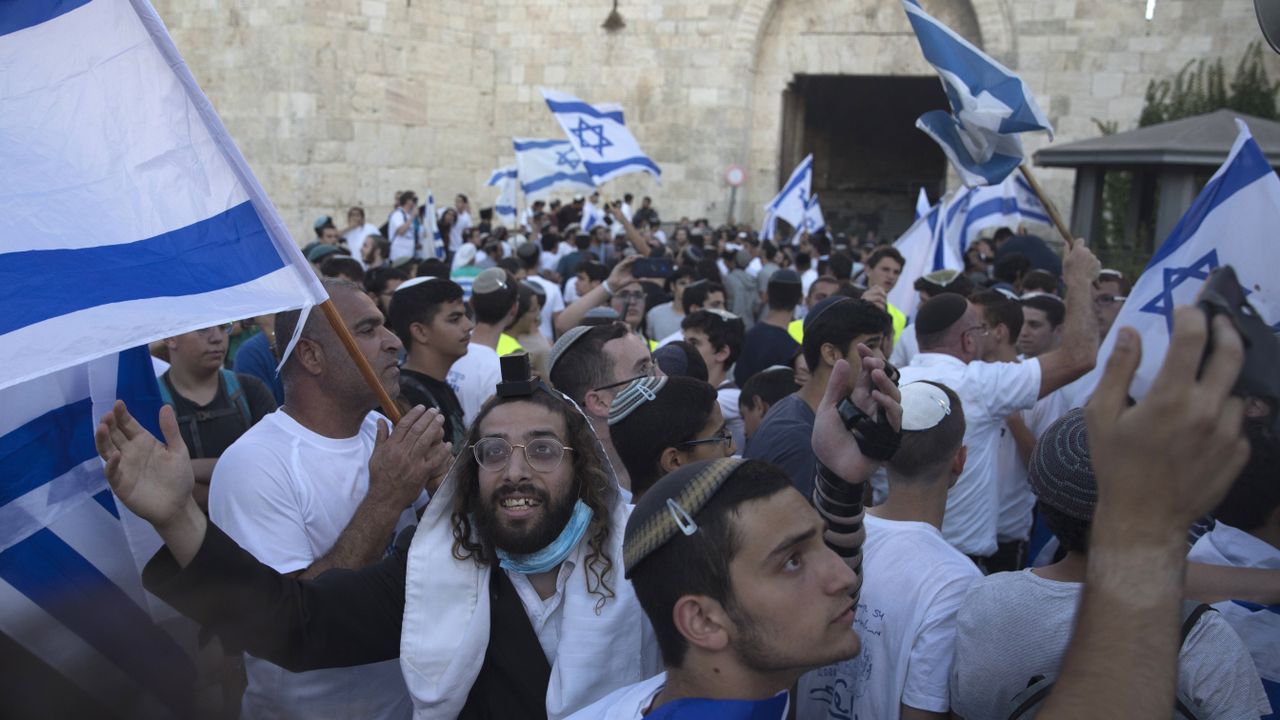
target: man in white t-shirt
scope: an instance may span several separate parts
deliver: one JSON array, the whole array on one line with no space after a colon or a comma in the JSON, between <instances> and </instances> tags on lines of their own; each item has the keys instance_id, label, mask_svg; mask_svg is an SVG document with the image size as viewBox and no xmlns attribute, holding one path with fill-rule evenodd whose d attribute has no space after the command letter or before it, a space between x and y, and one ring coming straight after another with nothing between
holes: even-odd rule
<instances>
[{"instance_id":1,"label":"man in white t-shirt","mask_svg":"<svg viewBox=\"0 0 1280 720\"><path fill-rule=\"evenodd\" d=\"M367 222L365 212L362 207L351 207L347 215L347 226L341 234L347 248L354 251L363 247L366 239L371 235L380 235L378 227Z\"/></svg>"},{"instance_id":2,"label":"man in white t-shirt","mask_svg":"<svg viewBox=\"0 0 1280 720\"><path fill-rule=\"evenodd\" d=\"M246 550L277 571L310 579L332 568L358 569L375 562L384 555L397 531L415 520L414 506L425 504L425 489L447 469L448 457L439 412L414 409L388 437L387 420L372 410L378 400L322 315L312 313L281 373L285 391L285 405L256 424L225 451L213 474L209 502L209 517ZM258 658L245 656L247 687L240 712L243 719L324 717L409 718L413 709L397 661L294 674ZM323 283L361 350L393 399L398 393L398 339L384 327L382 314L359 286L332 278ZM291 337L300 313L292 311L277 315L276 330Z\"/></svg>"},{"instance_id":3,"label":"man in white t-shirt","mask_svg":"<svg viewBox=\"0 0 1280 720\"><path fill-rule=\"evenodd\" d=\"M980 361L989 330L977 307L959 295L942 294L924 303L917 314L916 327L921 352L901 372L900 383L929 380L948 385L965 403L968 459L964 472L950 493L942 534L959 550L974 558L984 558L996 552L998 507L997 462L1000 433L1008 416L1016 411L1031 409L1036 401L1091 370L1096 360L1098 337L1092 305L1092 284L1100 263L1083 244L1078 242L1066 257L1064 274L1069 293L1061 347L1021 363L990 363Z\"/></svg>"},{"instance_id":4,"label":"man in white t-shirt","mask_svg":"<svg viewBox=\"0 0 1280 720\"><path fill-rule=\"evenodd\" d=\"M1098 495L1083 412L1076 408L1052 425L1040 440L1030 461L1030 477L1046 522L1067 554L1053 565L1016 572L997 573L974 581L956 616L955 654L951 685L953 713L963 718L1009 718L1017 705L1014 701L1034 678L1058 676L1073 629L1086 574L1089 537ZM1270 706L1247 647L1217 611L1204 612L1186 633L1178 658L1179 673L1177 690L1181 700L1205 718L1255 718L1270 713Z\"/></svg>"},{"instance_id":5,"label":"man in white t-shirt","mask_svg":"<svg viewBox=\"0 0 1280 720\"><path fill-rule=\"evenodd\" d=\"M515 320L518 309L518 283L502 268L490 268L477 275L473 283L470 304L474 313L475 326L465 355L455 362L446 376L446 381L457 395L463 410L466 426L470 427L484 404L493 394L501 378L501 367L497 347L502 332Z\"/></svg>"},{"instance_id":6,"label":"man in white t-shirt","mask_svg":"<svg viewBox=\"0 0 1280 720\"><path fill-rule=\"evenodd\" d=\"M404 257L412 257L416 255L419 240L417 228L414 221L416 216L418 201L416 194L411 191L407 191L400 196L399 205L393 210L388 219L388 233L391 244L391 252L390 259L394 260Z\"/></svg>"},{"instance_id":7,"label":"man in white t-shirt","mask_svg":"<svg viewBox=\"0 0 1280 720\"><path fill-rule=\"evenodd\" d=\"M927 381L902 385L903 431L900 449L888 465L889 492L886 502L866 510L863 569L868 581L863 587L854 625L863 641L860 656L807 673L799 680L796 717L800 720L826 720L830 718L946 718L950 707L949 687L955 636L955 614L970 584L982 575L974 564L942 538L941 530L949 487L956 482L965 464L965 419L961 401L951 389Z\"/></svg>"},{"instance_id":8,"label":"man in white t-shirt","mask_svg":"<svg viewBox=\"0 0 1280 720\"><path fill-rule=\"evenodd\" d=\"M449 246L450 252L456 252L463 242L463 232L473 225L472 218L469 208L469 201L466 195L460 194L456 196L454 208L457 215L456 222L450 227Z\"/></svg>"},{"instance_id":9,"label":"man in white t-shirt","mask_svg":"<svg viewBox=\"0 0 1280 720\"><path fill-rule=\"evenodd\" d=\"M553 321L565 307L565 302L559 285L542 277L539 272L539 267L541 251L537 243L527 242L518 246L514 255L526 271L525 280L536 285L543 290L546 299L541 310L539 325L539 331L550 343L554 338Z\"/></svg>"}]
</instances>

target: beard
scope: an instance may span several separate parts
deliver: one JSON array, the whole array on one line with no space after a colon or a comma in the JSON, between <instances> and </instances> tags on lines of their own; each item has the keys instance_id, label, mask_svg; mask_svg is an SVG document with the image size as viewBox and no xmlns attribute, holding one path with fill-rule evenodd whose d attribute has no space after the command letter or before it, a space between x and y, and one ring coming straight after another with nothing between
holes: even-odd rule
<instances>
[{"instance_id":1,"label":"beard","mask_svg":"<svg viewBox=\"0 0 1280 720\"><path fill-rule=\"evenodd\" d=\"M855 657L861 652L860 639L855 633L851 652L848 647L831 647L826 649L789 647L789 643L756 618L729 603L725 609L738 631L731 641L737 654L745 666L757 672L768 673L795 671L804 672Z\"/></svg>"},{"instance_id":2,"label":"beard","mask_svg":"<svg viewBox=\"0 0 1280 720\"><path fill-rule=\"evenodd\" d=\"M577 498L570 493L554 502L545 491L528 483L516 485L505 485L497 489L487 500L477 499L473 514L477 531L482 541L509 554L524 555L536 552L551 544L564 529L573 513ZM540 503L538 512L530 518L518 520L513 524L506 524L499 518L497 509L502 499L510 495L522 495L537 498Z\"/></svg>"}]
</instances>

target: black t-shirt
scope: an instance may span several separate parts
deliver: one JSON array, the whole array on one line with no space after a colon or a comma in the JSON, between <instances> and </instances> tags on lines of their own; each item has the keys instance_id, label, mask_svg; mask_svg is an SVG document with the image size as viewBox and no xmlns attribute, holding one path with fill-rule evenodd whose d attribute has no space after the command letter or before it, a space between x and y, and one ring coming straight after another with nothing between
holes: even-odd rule
<instances>
[{"instance_id":1,"label":"black t-shirt","mask_svg":"<svg viewBox=\"0 0 1280 720\"><path fill-rule=\"evenodd\" d=\"M745 335L743 346L735 365L734 376L735 382L741 389L751 376L773 365L790 365L791 360L799 346L786 330L763 322L758 322Z\"/></svg>"},{"instance_id":2,"label":"black t-shirt","mask_svg":"<svg viewBox=\"0 0 1280 720\"><path fill-rule=\"evenodd\" d=\"M464 443L467 429L464 420L464 414L456 394L448 384L422 373L402 368L400 379L400 396L410 407L421 405L427 408L437 408L444 416L444 441L453 443L454 453L460 452Z\"/></svg>"},{"instance_id":3,"label":"black t-shirt","mask_svg":"<svg viewBox=\"0 0 1280 720\"><path fill-rule=\"evenodd\" d=\"M221 456L230 445L260 419L276 409L276 404L271 390L259 379L250 375L235 373L241 394L248 407L250 419L247 423L239 403L233 404L224 375L219 374L219 391L207 405L198 405L180 394L173 386L167 370L159 380L168 386L181 433L191 458L216 458Z\"/></svg>"}]
</instances>

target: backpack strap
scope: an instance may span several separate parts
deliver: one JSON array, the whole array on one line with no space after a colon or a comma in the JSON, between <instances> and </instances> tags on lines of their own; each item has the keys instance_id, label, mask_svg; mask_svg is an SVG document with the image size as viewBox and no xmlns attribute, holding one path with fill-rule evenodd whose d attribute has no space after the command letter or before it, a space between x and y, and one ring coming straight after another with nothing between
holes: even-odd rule
<instances>
[{"instance_id":1,"label":"backpack strap","mask_svg":"<svg viewBox=\"0 0 1280 720\"><path fill-rule=\"evenodd\" d=\"M235 372L222 368L221 372L231 404L239 409L246 430L253 425L251 412L245 395Z\"/></svg>"},{"instance_id":2,"label":"backpack strap","mask_svg":"<svg viewBox=\"0 0 1280 720\"><path fill-rule=\"evenodd\" d=\"M1010 703L1015 707L1008 720L1019 720L1038 707L1048 696L1054 684L1054 678L1050 676L1038 675L1031 678L1026 688L1015 696Z\"/></svg>"},{"instance_id":3,"label":"backpack strap","mask_svg":"<svg viewBox=\"0 0 1280 720\"><path fill-rule=\"evenodd\" d=\"M1217 612L1210 605L1193 601L1184 601L1182 605L1182 613L1183 621L1181 629L1181 636L1180 648L1184 647L1191 632L1207 612ZM1178 716L1190 720L1203 720L1208 717L1208 713L1192 698L1179 690L1175 702L1175 709Z\"/></svg>"}]
</instances>

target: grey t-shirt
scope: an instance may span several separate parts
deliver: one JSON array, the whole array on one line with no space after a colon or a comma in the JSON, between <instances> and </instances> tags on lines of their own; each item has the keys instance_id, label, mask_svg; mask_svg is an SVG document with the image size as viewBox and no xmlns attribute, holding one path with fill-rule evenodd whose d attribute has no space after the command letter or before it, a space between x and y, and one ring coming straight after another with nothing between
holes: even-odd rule
<instances>
[{"instance_id":1,"label":"grey t-shirt","mask_svg":"<svg viewBox=\"0 0 1280 720\"><path fill-rule=\"evenodd\" d=\"M646 327L650 338L660 339L665 338L681 329L681 323L685 316L675 313L672 301L654 306L649 311L646 318Z\"/></svg>"},{"instance_id":2,"label":"grey t-shirt","mask_svg":"<svg viewBox=\"0 0 1280 720\"><path fill-rule=\"evenodd\" d=\"M1083 584L1047 580L1029 571L996 573L973 582L958 612L954 662L951 679L952 712L969 720L1008 717L1013 708L1010 700L1026 687L1032 676L1058 673L1072 630ZM1240 638L1216 611L1203 615L1185 642L1179 655L1179 691L1194 700L1211 718L1229 719L1256 718L1271 711L1254 663Z\"/></svg>"}]
</instances>

